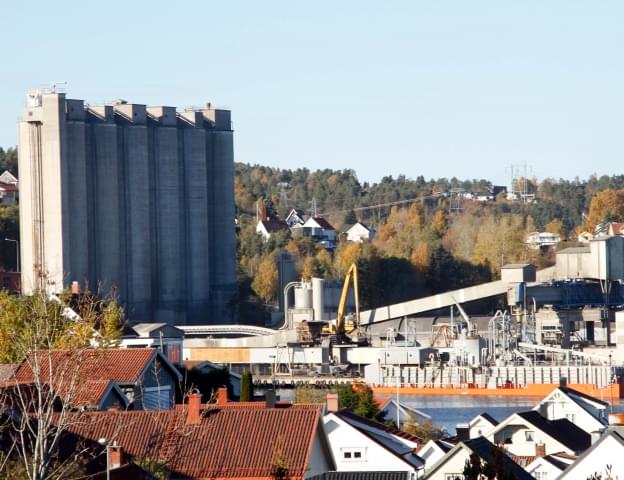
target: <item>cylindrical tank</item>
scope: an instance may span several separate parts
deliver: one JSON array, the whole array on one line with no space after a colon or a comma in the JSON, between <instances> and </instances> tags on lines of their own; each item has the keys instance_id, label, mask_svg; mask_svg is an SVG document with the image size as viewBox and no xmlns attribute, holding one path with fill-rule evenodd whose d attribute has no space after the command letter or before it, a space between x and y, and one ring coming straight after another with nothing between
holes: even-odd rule
<instances>
[{"instance_id":1,"label":"cylindrical tank","mask_svg":"<svg viewBox=\"0 0 624 480\"><path fill-rule=\"evenodd\" d=\"M311 285L308 283L302 283L301 286L295 287L295 303L294 307L297 309L308 309L313 308L312 294L313 292Z\"/></svg>"},{"instance_id":2,"label":"cylindrical tank","mask_svg":"<svg viewBox=\"0 0 624 480\"><path fill-rule=\"evenodd\" d=\"M317 321L325 320L325 314L324 307L325 303L324 296L324 280L320 278L312 278L312 296L314 315L314 320Z\"/></svg>"}]
</instances>

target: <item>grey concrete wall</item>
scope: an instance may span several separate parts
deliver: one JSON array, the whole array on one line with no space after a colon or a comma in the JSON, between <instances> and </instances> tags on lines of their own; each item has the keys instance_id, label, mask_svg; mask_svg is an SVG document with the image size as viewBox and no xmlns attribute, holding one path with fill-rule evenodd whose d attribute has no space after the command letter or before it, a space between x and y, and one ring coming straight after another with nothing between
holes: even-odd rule
<instances>
[{"instance_id":1,"label":"grey concrete wall","mask_svg":"<svg viewBox=\"0 0 624 480\"><path fill-rule=\"evenodd\" d=\"M203 118L199 114L191 123L179 130L181 143L183 147L185 195L185 207L187 252L185 260L187 265L186 273L188 313L190 318L204 318L210 306L210 248L208 208L208 196L206 154L206 132L203 127Z\"/></svg>"},{"instance_id":2,"label":"grey concrete wall","mask_svg":"<svg viewBox=\"0 0 624 480\"><path fill-rule=\"evenodd\" d=\"M153 243L151 239L152 226L150 211L152 205L150 191L150 168L145 105L121 105L114 107L118 114L119 143L123 154L125 204L125 224L126 276L127 286L125 294L130 308L129 315L141 318L152 318L152 257Z\"/></svg>"},{"instance_id":3,"label":"grey concrete wall","mask_svg":"<svg viewBox=\"0 0 624 480\"><path fill-rule=\"evenodd\" d=\"M68 194L62 196L63 210L70 213L64 225L65 248L71 255L64 255L64 268L66 277L83 283L89 280L89 261L88 222L87 209L88 195L86 142L84 102L78 100L67 100L67 125L65 138L66 162L62 162L63 174L64 179L63 188Z\"/></svg>"},{"instance_id":4,"label":"grey concrete wall","mask_svg":"<svg viewBox=\"0 0 624 480\"><path fill-rule=\"evenodd\" d=\"M212 135L212 167L208 181L212 191L212 208L209 212L210 218L212 244L219 247L213 249L213 259L211 273L214 311L213 312L213 323L227 323L232 321L234 312L229 308L228 301L235 289L235 230L234 221L235 217L233 183L223 180L234 177L233 154L233 135L231 131L225 130L213 130Z\"/></svg>"},{"instance_id":5,"label":"grey concrete wall","mask_svg":"<svg viewBox=\"0 0 624 480\"><path fill-rule=\"evenodd\" d=\"M155 198L156 224L157 266L158 270L157 299L154 315L155 321L179 324L187 321L184 317L185 266L184 212L182 202L182 171L178 151L178 136L176 126L175 112L169 112L169 119L173 118L173 123L169 122L166 111L156 111L148 107L148 112L157 115L157 124L153 126L154 160L156 176L155 180L156 200Z\"/></svg>"},{"instance_id":6,"label":"grey concrete wall","mask_svg":"<svg viewBox=\"0 0 624 480\"><path fill-rule=\"evenodd\" d=\"M231 298L236 288L233 173L233 141L229 111L210 109L177 113L174 107L149 107L119 102L112 106L85 106L81 100L66 100L63 94L43 94L41 104L27 108L19 128L21 187L21 237L24 292L30 293L40 285L51 291L58 291L75 280L88 282L92 290L100 286L106 294L114 284L132 322L164 321L171 324L198 323L226 323L232 320ZM39 283L39 270L47 272L46 284Z\"/></svg>"}]
</instances>

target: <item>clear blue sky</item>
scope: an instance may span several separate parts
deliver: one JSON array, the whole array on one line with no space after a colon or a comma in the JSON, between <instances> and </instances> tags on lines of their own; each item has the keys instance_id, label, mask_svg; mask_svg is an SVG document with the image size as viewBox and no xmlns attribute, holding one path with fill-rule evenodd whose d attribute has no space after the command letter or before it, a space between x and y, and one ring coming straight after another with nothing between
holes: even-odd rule
<instances>
[{"instance_id":1,"label":"clear blue sky","mask_svg":"<svg viewBox=\"0 0 624 480\"><path fill-rule=\"evenodd\" d=\"M208 101L233 110L236 161L290 168L353 168L362 180L376 181L385 175L479 178L508 183L507 165L527 162L538 179L624 173L624 4L621 0L425 1L220 1L8 1L2 1L0 39L0 147L16 144L16 123L28 89L56 81L68 81L68 96L96 103L122 98L132 102L183 107Z\"/></svg>"}]
</instances>

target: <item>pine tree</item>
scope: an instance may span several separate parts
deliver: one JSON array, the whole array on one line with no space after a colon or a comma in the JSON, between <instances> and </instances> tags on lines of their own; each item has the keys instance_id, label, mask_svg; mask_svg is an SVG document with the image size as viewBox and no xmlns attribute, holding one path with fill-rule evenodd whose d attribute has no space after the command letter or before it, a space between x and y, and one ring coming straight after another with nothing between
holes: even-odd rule
<instances>
[{"instance_id":1,"label":"pine tree","mask_svg":"<svg viewBox=\"0 0 624 480\"><path fill-rule=\"evenodd\" d=\"M249 370L245 370L241 376L240 389L240 401L245 402L252 401L254 395L253 380L251 372Z\"/></svg>"}]
</instances>

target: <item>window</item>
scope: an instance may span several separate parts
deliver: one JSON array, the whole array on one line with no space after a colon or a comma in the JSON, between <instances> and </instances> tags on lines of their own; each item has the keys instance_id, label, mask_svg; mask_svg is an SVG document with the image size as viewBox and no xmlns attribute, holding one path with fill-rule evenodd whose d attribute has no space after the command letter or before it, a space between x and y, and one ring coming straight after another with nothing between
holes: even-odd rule
<instances>
[{"instance_id":1,"label":"window","mask_svg":"<svg viewBox=\"0 0 624 480\"><path fill-rule=\"evenodd\" d=\"M361 461L365 461L365 448L342 448L342 456L343 460L348 461L355 461L353 462Z\"/></svg>"},{"instance_id":2,"label":"window","mask_svg":"<svg viewBox=\"0 0 624 480\"><path fill-rule=\"evenodd\" d=\"M444 475L444 480L464 480L464 477L463 473L448 473Z\"/></svg>"},{"instance_id":3,"label":"window","mask_svg":"<svg viewBox=\"0 0 624 480\"><path fill-rule=\"evenodd\" d=\"M566 413L565 416L565 418L569 420L570 422L575 423L575 414L573 413Z\"/></svg>"},{"instance_id":4,"label":"window","mask_svg":"<svg viewBox=\"0 0 624 480\"><path fill-rule=\"evenodd\" d=\"M533 442L534 440L534 432L532 431L529 430L525 431L525 441L528 442Z\"/></svg>"},{"instance_id":5,"label":"window","mask_svg":"<svg viewBox=\"0 0 624 480\"><path fill-rule=\"evenodd\" d=\"M505 430L502 432L503 442L506 443L512 443L512 440L513 432L509 430Z\"/></svg>"},{"instance_id":6,"label":"window","mask_svg":"<svg viewBox=\"0 0 624 480\"><path fill-rule=\"evenodd\" d=\"M533 474L536 480L548 480L548 472L534 472Z\"/></svg>"}]
</instances>

